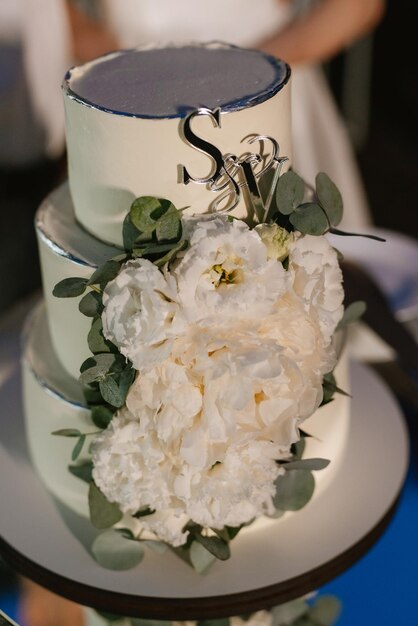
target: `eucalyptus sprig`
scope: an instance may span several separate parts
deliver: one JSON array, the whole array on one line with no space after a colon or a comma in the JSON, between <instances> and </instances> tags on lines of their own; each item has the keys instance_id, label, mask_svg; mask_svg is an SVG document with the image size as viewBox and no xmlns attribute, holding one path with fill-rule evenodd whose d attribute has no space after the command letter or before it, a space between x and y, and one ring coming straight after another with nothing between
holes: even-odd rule
<instances>
[{"instance_id":1,"label":"eucalyptus sprig","mask_svg":"<svg viewBox=\"0 0 418 626\"><path fill-rule=\"evenodd\" d=\"M276 214L271 217L274 221L288 229L295 229L304 234L320 236L328 232L339 235L352 236L359 236L384 241L384 239L374 235L346 232L337 228L343 216L343 199L338 188L328 175L322 172L317 173L314 190L297 174L291 170L279 176L275 191L275 200ZM307 190L311 192L312 198L306 201Z\"/></svg>"},{"instance_id":2,"label":"eucalyptus sprig","mask_svg":"<svg viewBox=\"0 0 418 626\"><path fill-rule=\"evenodd\" d=\"M99 433L95 432L83 433L79 430L70 428L60 429L61 430L53 431L51 434L55 436L59 436L71 438L77 438L77 441L73 449L71 456L72 461L76 461L81 453L85 443L88 436L93 436Z\"/></svg>"},{"instance_id":3,"label":"eucalyptus sprig","mask_svg":"<svg viewBox=\"0 0 418 626\"><path fill-rule=\"evenodd\" d=\"M108 283L115 279L127 261L140 257L147 258L160 267L171 263L179 252L188 245L183 236L181 213L170 201L147 196L138 198L133 202L123 225L124 252L106 261L94 271L90 277L73 277L62 280L53 288L53 295L60 298L80 297L79 308L81 313L91 319L91 327L86 340L92 355L81 364L79 379L83 387L86 402L91 412L92 422L101 430L107 428L117 410L125 404L127 395L136 375L132 363L121 354L116 345L104 337L102 320L103 304L103 293ZM98 528L108 528L121 518L121 514L117 506L107 500L92 480L92 462L88 461L69 466L69 471L78 478L89 483L89 505L91 522ZM63 429L52 434L77 438L71 457L72 461L78 460L88 435L98 433L83 433L76 429ZM117 536L113 534L99 540L94 549L99 554L111 552L109 545L113 536L120 543L126 540L126 532ZM136 546L133 550L138 558L139 552ZM109 560L107 555L100 559Z\"/></svg>"},{"instance_id":4,"label":"eucalyptus sprig","mask_svg":"<svg viewBox=\"0 0 418 626\"><path fill-rule=\"evenodd\" d=\"M168 200L145 196L136 199L131 206L130 210L124 221L123 228L123 235L124 247L127 252L131 253L134 258L141 257L149 258L159 266L171 262L179 252L187 246L187 242L183 238L183 231L181 219L181 212Z\"/></svg>"}]
</instances>

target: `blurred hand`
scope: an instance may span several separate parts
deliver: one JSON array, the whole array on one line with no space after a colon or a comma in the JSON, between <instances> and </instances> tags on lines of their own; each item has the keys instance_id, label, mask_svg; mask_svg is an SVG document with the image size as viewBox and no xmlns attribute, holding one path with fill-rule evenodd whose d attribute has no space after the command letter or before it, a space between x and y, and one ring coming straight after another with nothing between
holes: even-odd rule
<instances>
[{"instance_id":1,"label":"blurred hand","mask_svg":"<svg viewBox=\"0 0 418 626\"><path fill-rule=\"evenodd\" d=\"M75 603L58 596L29 580L22 578L21 583L22 590L20 607L21 621L26 626L85 626L85 622L81 606Z\"/></svg>"},{"instance_id":2,"label":"blurred hand","mask_svg":"<svg viewBox=\"0 0 418 626\"><path fill-rule=\"evenodd\" d=\"M91 60L97 57L120 48L119 42L114 34L103 24L95 21L91 19L73 3L67 1L67 8L72 38L72 51L75 62L81 64Z\"/></svg>"}]
</instances>

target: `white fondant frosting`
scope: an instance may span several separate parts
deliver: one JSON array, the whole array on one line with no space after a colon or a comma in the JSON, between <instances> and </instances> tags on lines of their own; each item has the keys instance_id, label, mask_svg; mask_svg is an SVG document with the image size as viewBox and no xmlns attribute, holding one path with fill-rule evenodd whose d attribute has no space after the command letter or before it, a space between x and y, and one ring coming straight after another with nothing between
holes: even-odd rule
<instances>
[{"instance_id":1,"label":"white fondant frosting","mask_svg":"<svg viewBox=\"0 0 418 626\"><path fill-rule=\"evenodd\" d=\"M52 348L49 330L45 314L45 308L42 303L32 313L26 324L23 341L22 375L23 381L23 399L27 438L30 452L35 469L51 493L76 512L83 515L87 515L87 484L70 473L67 466L71 463L71 452L76 439L51 435L52 432L66 428L78 429L84 432L91 432L98 429L92 424L89 410L85 407L81 386L67 374L58 360Z\"/></svg>"},{"instance_id":2,"label":"white fondant frosting","mask_svg":"<svg viewBox=\"0 0 418 626\"><path fill-rule=\"evenodd\" d=\"M141 117L141 110L136 115L122 111L130 108L124 103L119 103L120 111L110 110L106 106L106 90L100 99L100 105L77 96L77 80L95 69L95 82L106 79L106 69L115 55L109 56L71 71L67 78L65 91L66 126L70 187L78 221L90 232L103 241L122 246L121 226L132 202L137 196L154 196L169 199L179 208L188 207L189 214L207 212L216 195L207 185L181 182L179 167L183 164L194 177L206 177L211 174L213 163L211 157L195 149L182 138L180 127L180 117L194 108L197 100L190 105L186 104L177 117L170 117L172 109L168 108L166 117ZM224 105L220 128L214 125L209 117L204 116L193 119L192 130L217 147L222 153L240 156L247 152L260 152L258 144L247 145L246 140L252 135L267 135L279 142L281 156L291 157L290 122L290 93L289 72L286 65L256 51L238 51L238 56L242 56L234 83L238 94L228 109L229 96L226 100L211 97L210 103L205 102L208 98L203 70L201 82L192 76L192 87L198 95L202 89L201 107ZM246 76L247 53L256 58L258 64L270 71L268 82L255 83L250 94L240 91L240 75ZM166 69L183 81L181 58L174 69L169 54L166 58ZM248 212L243 196L233 213L238 217L246 217ZM164 101L164 81L156 78L154 83L159 89L150 103L160 98ZM146 61L148 52L131 51L123 54L137 55L138 59ZM203 56L218 53L217 49L197 47ZM237 49L227 47L222 49L226 56L237 53ZM216 96L216 80L210 83ZM218 74L222 77L222 67L218 64ZM143 87L149 89L149 80ZM279 67L280 73L271 72ZM86 94L92 98L90 91Z\"/></svg>"},{"instance_id":3,"label":"white fondant frosting","mask_svg":"<svg viewBox=\"0 0 418 626\"><path fill-rule=\"evenodd\" d=\"M53 295L54 286L63 279L74 277L89 278L97 267L120 251L97 240L84 230L75 220L73 207L67 184L64 184L45 199L38 211L35 222L39 248L44 293L49 326L54 348L59 360L71 376L77 379L81 363L91 355L87 343L87 337L92 321L80 313L78 306L81 297L67 298L58 298Z\"/></svg>"}]
</instances>

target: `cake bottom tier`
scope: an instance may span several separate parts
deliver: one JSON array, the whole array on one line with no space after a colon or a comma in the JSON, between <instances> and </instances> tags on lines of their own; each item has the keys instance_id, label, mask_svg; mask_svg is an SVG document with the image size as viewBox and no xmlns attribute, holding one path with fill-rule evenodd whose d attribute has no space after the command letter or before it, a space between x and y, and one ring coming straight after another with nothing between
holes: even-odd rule
<instances>
[{"instance_id":1,"label":"cake bottom tier","mask_svg":"<svg viewBox=\"0 0 418 626\"><path fill-rule=\"evenodd\" d=\"M34 467L48 489L54 496L75 512L88 517L88 485L70 473L67 466L71 464L71 452L75 442L72 438L52 436L53 432L64 428L77 429L83 432L97 431L90 418L90 412L85 406L81 387L78 382L68 375L55 355L50 338L44 304L40 303L32 313L26 325L23 341L23 389L27 439ZM315 473L316 485L314 497L321 493L333 479L345 450L348 434L350 401L349 397L337 394L332 402L317 410L314 415L303 423L303 428L310 436L307 440L304 458L328 458L331 462L326 469ZM336 371L336 375L339 387L347 391L349 386L347 360L343 352ZM281 522L265 518L248 527L244 532L251 532L260 525Z\"/></svg>"}]
</instances>

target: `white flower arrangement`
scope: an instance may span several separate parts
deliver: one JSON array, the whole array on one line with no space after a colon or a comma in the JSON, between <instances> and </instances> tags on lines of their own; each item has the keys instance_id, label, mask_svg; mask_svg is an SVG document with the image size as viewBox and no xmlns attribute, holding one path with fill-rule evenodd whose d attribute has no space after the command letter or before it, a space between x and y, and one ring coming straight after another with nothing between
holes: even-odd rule
<instances>
[{"instance_id":1,"label":"white flower arrangement","mask_svg":"<svg viewBox=\"0 0 418 626\"><path fill-rule=\"evenodd\" d=\"M299 206L301 180L291 172L280 176L276 196L286 209L253 228L222 213L185 219L169 201L146 197L136 199L124 224L125 254L105 263L89 280L74 278L61 281L53 291L57 297L79 296L91 286L80 302L80 311L93 318L88 340L93 356L81 365L81 379L94 422L100 429L90 444L91 463L69 467L74 474L90 482L89 500L92 522L100 529L110 528L126 514L140 521L141 533L134 535L128 528L106 531L103 542L98 536L93 551L97 559L109 567L109 531L120 542L140 543L142 534L181 551L196 568L195 542L219 559L229 558L229 543L241 527L264 515L274 516L280 508L280 485L294 459L300 476L308 479L302 489L308 502L314 485L310 471L327 466L321 459L301 461L301 424L338 389L331 374L337 360L332 337L343 316L342 276L336 252L323 234L340 220L341 202L334 184L322 175L319 185L324 202ZM54 433L78 438L72 459L76 461L88 434L65 430ZM129 566L143 557L137 545L129 558ZM196 569L206 569L206 556ZM327 206L329 196L338 206Z\"/></svg>"},{"instance_id":2,"label":"white flower arrangement","mask_svg":"<svg viewBox=\"0 0 418 626\"><path fill-rule=\"evenodd\" d=\"M138 374L126 397L126 406L117 413L108 428L93 441L93 480L109 501L117 503L123 513L133 514L146 507L156 512L143 519L143 525L176 547L188 541L183 528L188 520L212 529L243 525L260 516L274 513L275 481L283 470L276 461L290 458L290 446L299 439L299 425L318 408L322 400L322 377L333 369L336 357L330 340L343 312L342 278L335 251L324 237L298 237L288 245L288 272L278 260L269 258L269 250L258 229L251 230L245 223L218 214L214 219L195 220L186 227L190 234L189 247L166 275L144 258L128 262L103 291L103 334L132 362ZM278 229L265 223L262 233L271 241L267 231ZM175 532L172 520L180 520Z\"/></svg>"}]
</instances>

